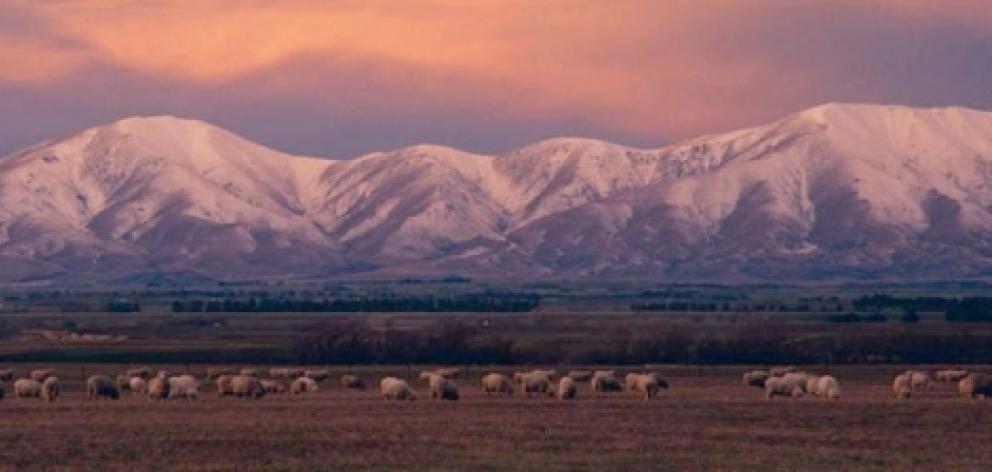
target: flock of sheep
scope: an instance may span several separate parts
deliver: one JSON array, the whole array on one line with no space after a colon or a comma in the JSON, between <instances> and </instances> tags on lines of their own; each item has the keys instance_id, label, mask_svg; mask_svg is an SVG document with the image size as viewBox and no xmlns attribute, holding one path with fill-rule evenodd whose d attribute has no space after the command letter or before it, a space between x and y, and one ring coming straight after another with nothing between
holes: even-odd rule
<instances>
[{"instance_id":1,"label":"flock of sheep","mask_svg":"<svg viewBox=\"0 0 992 472\"><path fill-rule=\"evenodd\" d=\"M614 370L572 371L561 377L553 370L534 370L514 373L512 377L499 373L488 373L482 377L481 384L487 395L512 395L518 390L526 396L539 395L554 397L564 400L577 398L578 382L587 382L595 392L634 392L649 400L670 384L657 373L629 373L622 380ZM268 373L268 378L261 378L258 369L245 369L211 368L206 371L207 380L214 385L217 395L247 398L258 398L271 394L289 393L295 395L311 393L319 390L319 384L330 377L328 370L311 370L299 368L273 368ZM196 399L202 382L190 374L170 375L164 371L153 372L149 367L128 369L114 378L106 375L92 375L86 379L85 396L90 399L119 399L124 392L145 396L153 400L178 399ZM13 382L12 395L18 398L34 398L53 401L60 397L61 385L54 369L39 369L30 372L28 377L15 380L13 370L0 370L0 400L6 395L5 383ZM427 384L427 397L433 400L459 400L459 387L454 382L463 372L453 367L420 372L419 378ZM418 396L408 382L397 377L388 376L379 382L380 394L387 400L415 400ZM367 387L365 380L353 374L339 376L339 383L343 388L363 390Z\"/></svg>"},{"instance_id":2,"label":"flock of sheep","mask_svg":"<svg viewBox=\"0 0 992 472\"><path fill-rule=\"evenodd\" d=\"M649 400L670 386L660 374L650 372L630 373L622 377L614 370L572 370L561 376L554 370L535 369L515 373L511 376L493 372L482 376L481 384L486 395L512 395L518 391L526 396L544 396L567 400L576 398L579 382L587 382L594 392L631 392ZM272 368L267 378L261 378L258 369L210 368L205 376L215 386L217 395L246 398L258 398L271 394L289 393L295 395L312 393L319 390L319 384L330 377L329 371L298 368ZM196 377L186 374L170 376L166 371L153 372L147 367L129 369L114 378L106 375L92 375L86 381L86 396L90 399L119 399L123 391L143 395L153 400L198 398L201 383ZM798 397L808 394L830 399L840 399L841 392L838 380L831 375L816 375L797 371L789 366L749 372L743 374L744 385L762 388L769 399L779 396ZM946 382L958 382L959 393L972 398L992 396L992 375L958 370L939 370L932 376L925 371L909 370L895 377L892 388L898 398L909 398L914 392L933 388L933 378ZM13 370L0 370L0 400L6 395L5 384L12 382L12 396L19 398L36 398L54 402L63 390L53 368L30 371L28 377L15 380ZM418 378L427 384L427 398L434 400L458 400L460 396L455 380L463 373L458 368L443 368L421 372ZM387 376L379 382L380 394L387 400L415 400L418 396L408 382L397 377ZM337 379L343 388L363 390L367 387L365 380L353 374L344 374Z\"/></svg>"},{"instance_id":3,"label":"flock of sheep","mask_svg":"<svg viewBox=\"0 0 992 472\"><path fill-rule=\"evenodd\" d=\"M831 375L818 375L795 371L793 367L780 367L767 370L757 370L743 373L743 385L763 388L768 399L778 396L799 397L807 394L832 399L839 399L841 393L838 381ZM958 392L963 396L971 398L982 398L992 395L992 374L974 373L964 370L937 370L932 377L928 371L908 370L894 377L892 388L897 398L910 398L915 391L934 389L934 380L945 382L958 382Z\"/></svg>"}]
</instances>

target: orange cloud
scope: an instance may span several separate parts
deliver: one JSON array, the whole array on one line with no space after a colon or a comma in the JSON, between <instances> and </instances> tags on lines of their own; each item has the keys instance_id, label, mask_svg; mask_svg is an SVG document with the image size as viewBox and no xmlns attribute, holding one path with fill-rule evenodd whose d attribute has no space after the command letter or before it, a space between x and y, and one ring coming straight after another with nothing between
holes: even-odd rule
<instances>
[{"instance_id":1,"label":"orange cloud","mask_svg":"<svg viewBox=\"0 0 992 472\"><path fill-rule=\"evenodd\" d=\"M79 67L84 61L78 53L73 53L35 42L0 36L0 69L0 80L5 81L26 84L34 84L47 82L64 76Z\"/></svg>"},{"instance_id":2,"label":"orange cloud","mask_svg":"<svg viewBox=\"0 0 992 472\"><path fill-rule=\"evenodd\" d=\"M466 83L427 83L422 86L471 100L520 94L504 106L531 115L576 115L626 133L682 135L755 121L755 109L734 102L759 93L768 118L820 88L824 79L812 71L754 51L733 51L736 35L749 28L748 21L797 7L791 0L282 0L277 2L258 0L61 1L35 2L13 0L58 34L72 39L86 49L43 46L30 42L0 42L0 62L19 65L0 70L0 80L49 81L71 73L87 63L98 61L151 77L213 87L262 72L276 70L294 59L305 58L319 65L322 59L335 58L334 64L379 63L429 71L423 76L467 78ZM968 22L990 20L985 2L910 0L838 0L835 4L917 22L966 16ZM279 81L291 89L293 77Z\"/></svg>"}]
</instances>

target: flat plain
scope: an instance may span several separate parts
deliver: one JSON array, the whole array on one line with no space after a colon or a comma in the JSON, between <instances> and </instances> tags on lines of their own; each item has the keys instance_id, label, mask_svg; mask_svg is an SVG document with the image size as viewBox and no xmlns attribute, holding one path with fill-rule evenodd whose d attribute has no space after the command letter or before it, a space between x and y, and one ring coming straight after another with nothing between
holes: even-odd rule
<instances>
[{"instance_id":1,"label":"flat plain","mask_svg":"<svg viewBox=\"0 0 992 472\"><path fill-rule=\"evenodd\" d=\"M211 384L203 384L199 400L152 402L143 397L125 394L119 401L84 399L82 377L94 373L117 373L125 366L104 364L45 364L56 368L64 384L64 396L54 403L6 398L0 404L0 470L701 470L987 470L992 461L990 434L992 400L967 400L957 397L954 384L940 384L907 400L894 399L889 386L893 374L907 366L803 366L804 371L829 372L840 380L844 395L837 402L813 397L766 400L761 390L741 385L740 374L748 366L660 366L673 388L658 398L646 401L630 393L596 394L582 383L578 400L565 402L547 398L487 397L478 385L482 372L512 371L512 367L472 368L459 380L463 398L455 402L426 401L422 382L410 381L421 397L415 402L385 402L373 388L361 392L337 387L334 377L346 369L336 369L320 391L311 396L271 395L257 401L216 397ZM421 366L376 367L355 370L374 385L382 375L414 376ZM4 365L23 373L39 365ZM188 366L154 366L181 373ZM190 372L202 378L204 366L195 366Z\"/></svg>"}]
</instances>

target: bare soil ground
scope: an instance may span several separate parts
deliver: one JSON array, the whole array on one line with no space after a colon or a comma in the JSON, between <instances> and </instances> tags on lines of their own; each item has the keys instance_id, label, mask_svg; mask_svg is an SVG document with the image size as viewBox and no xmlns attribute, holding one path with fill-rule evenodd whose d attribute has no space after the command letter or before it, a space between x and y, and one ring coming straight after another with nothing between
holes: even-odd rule
<instances>
[{"instance_id":1,"label":"bare soil ground","mask_svg":"<svg viewBox=\"0 0 992 472\"><path fill-rule=\"evenodd\" d=\"M992 402L958 399L954 384L942 384L909 400L894 400L888 384L900 366L830 367L831 373L840 379L844 397L837 401L813 398L765 400L761 391L740 384L741 367L667 367L662 370L673 387L660 398L647 402L629 393L595 394L583 383L578 400L566 402L545 398L488 398L477 384L482 368L459 380L463 398L456 402L426 402L422 383L411 382L422 396L416 402L390 403L381 399L374 388L362 392L342 389L331 379L313 396L274 395L255 401L216 397L211 385L203 385L199 400L151 402L142 397L126 395L119 401L86 401L82 389L82 375L119 372L123 365L55 365L65 384L64 396L54 403L6 398L0 402L0 470L620 470L989 470L992 460ZM406 366L358 370L373 385L384 374L408 375ZM12 365L21 373L36 366ZM166 366L173 372L182 372L186 366Z\"/></svg>"}]
</instances>

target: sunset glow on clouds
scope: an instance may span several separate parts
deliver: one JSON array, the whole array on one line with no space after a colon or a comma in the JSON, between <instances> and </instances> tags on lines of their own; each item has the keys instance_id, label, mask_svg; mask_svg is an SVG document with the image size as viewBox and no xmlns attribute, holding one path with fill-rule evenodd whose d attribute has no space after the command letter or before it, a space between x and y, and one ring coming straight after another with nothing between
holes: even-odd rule
<instances>
[{"instance_id":1,"label":"sunset glow on clouds","mask_svg":"<svg viewBox=\"0 0 992 472\"><path fill-rule=\"evenodd\" d=\"M992 13L984 0L865 0L801 1L785 0L541 0L352 0L28 1L13 0L0 5L0 101L0 151L131 114L175 114L204 119L288 151L338 156L421 141L438 141L475 150L504 150L538 138L562 134L583 134L643 145L660 145L680 138L755 124L825 101L863 101L992 107Z\"/></svg>"}]
</instances>

